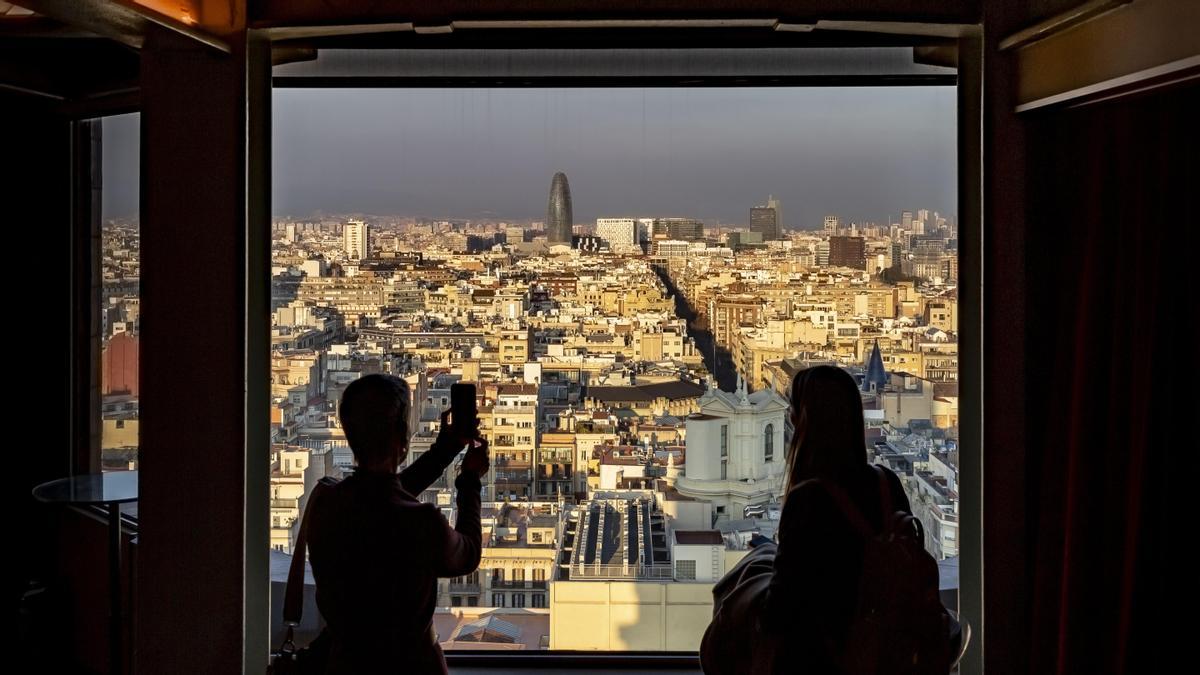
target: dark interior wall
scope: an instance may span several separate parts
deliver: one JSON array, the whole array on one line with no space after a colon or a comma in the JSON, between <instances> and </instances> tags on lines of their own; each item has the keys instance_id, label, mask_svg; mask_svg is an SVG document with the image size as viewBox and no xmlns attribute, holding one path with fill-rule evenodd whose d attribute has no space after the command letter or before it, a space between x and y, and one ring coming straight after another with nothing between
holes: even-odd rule
<instances>
[{"instance_id":1,"label":"dark interior wall","mask_svg":"<svg viewBox=\"0 0 1200 675\"><path fill-rule=\"evenodd\" d=\"M1184 532L1173 526L1181 513L1167 504L1187 488L1196 472L1180 462L1188 420L1195 408L1197 283L1193 263L1200 217L1197 122L1200 118L1200 86L1193 86L1029 116L1026 301L1028 445L1026 466L1031 613L1031 672L1154 672L1164 669L1183 647L1181 619L1173 619L1167 595L1182 591L1183 576L1172 575L1171 556Z\"/></svg>"},{"instance_id":2,"label":"dark interior wall","mask_svg":"<svg viewBox=\"0 0 1200 675\"><path fill-rule=\"evenodd\" d=\"M144 673L231 673L242 672L246 480L246 190L246 60L240 44L228 55L164 31L147 35L141 71L141 313L139 525L135 670ZM261 457L261 480L266 481L269 458ZM180 636L196 648L180 649Z\"/></svg>"},{"instance_id":3,"label":"dark interior wall","mask_svg":"<svg viewBox=\"0 0 1200 675\"><path fill-rule=\"evenodd\" d=\"M1026 164L1024 123L1015 115L1017 70L1013 54L1001 54L997 48L1003 37L1029 25L1032 10L1015 3L983 3L983 190L982 283L983 380L982 519L978 524L964 523L983 529L983 621L968 615L967 620L982 624L985 673L1030 673L1027 660L1028 592L1028 551L1026 545L1025 462L1028 455L1025 428L1025 382L1021 375L1026 356L1023 330L1029 325L1025 304L1019 301L1028 281L1025 271L1026 231L1025 206Z\"/></svg>"},{"instance_id":4,"label":"dark interior wall","mask_svg":"<svg viewBox=\"0 0 1200 675\"><path fill-rule=\"evenodd\" d=\"M10 461L8 498L16 507L15 531L9 533L13 554L5 571L5 589L15 608L30 579L47 580L54 563L54 512L32 500L31 490L38 483L67 475L71 462L69 413L71 396L69 383L71 319L69 310L71 267L71 123L53 115L46 99L0 93L0 102L6 129L3 145L3 205L11 240L9 278L28 284L22 292L8 293L13 321L10 359L6 365L17 418L10 426L8 453Z\"/></svg>"}]
</instances>

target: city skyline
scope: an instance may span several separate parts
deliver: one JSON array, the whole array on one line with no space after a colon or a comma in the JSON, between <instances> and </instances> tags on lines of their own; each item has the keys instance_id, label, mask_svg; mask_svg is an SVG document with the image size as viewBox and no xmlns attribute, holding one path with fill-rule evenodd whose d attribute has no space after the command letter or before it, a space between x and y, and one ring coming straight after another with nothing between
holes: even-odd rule
<instances>
[{"instance_id":1,"label":"city skyline","mask_svg":"<svg viewBox=\"0 0 1200 675\"><path fill-rule=\"evenodd\" d=\"M945 214L956 214L955 103L953 88L806 89L416 90L276 90L272 211L277 217L309 218L318 213L533 222L546 218L546 180L559 170L571 177L575 222L584 224L606 216L695 217L708 223L749 224L749 210L773 194L784 206L784 229L819 229L826 213L837 213L844 221L885 223L918 206ZM126 218L137 214L137 120L129 116L105 121L106 218Z\"/></svg>"}]
</instances>

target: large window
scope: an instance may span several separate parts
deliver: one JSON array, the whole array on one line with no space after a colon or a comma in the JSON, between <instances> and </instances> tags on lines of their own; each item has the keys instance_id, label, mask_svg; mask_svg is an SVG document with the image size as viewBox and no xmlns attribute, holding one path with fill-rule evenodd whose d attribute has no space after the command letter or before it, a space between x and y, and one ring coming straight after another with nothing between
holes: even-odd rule
<instances>
[{"instance_id":1,"label":"large window","mask_svg":"<svg viewBox=\"0 0 1200 675\"><path fill-rule=\"evenodd\" d=\"M351 471L351 457L335 413L345 385L367 372L390 372L409 379L415 402L411 458L429 449L452 383L478 383L483 427L495 454L485 482L482 573L443 584L436 611L447 621L470 622L478 616L448 609L483 606L511 619L528 649L695 651L711 612L711 584L743 555L751 533L774 534L791 432L786 400L796 371L819 362L839 365L861 384L870 459L896 469L930 538L929 547L949 567L957 553L957 254L954 90L938 87L783 89L278 89L274 99L272 302L272 545L289 553L308 484ZM456 519L452 468L419 497ZM654 598L663 611L641 612L627 597ZM725 550L688 544L716 536ZM594 625L608 616L622 616L620 627ZM664 512L664 501L699 505Z\"/></svg>"}]
</instances>

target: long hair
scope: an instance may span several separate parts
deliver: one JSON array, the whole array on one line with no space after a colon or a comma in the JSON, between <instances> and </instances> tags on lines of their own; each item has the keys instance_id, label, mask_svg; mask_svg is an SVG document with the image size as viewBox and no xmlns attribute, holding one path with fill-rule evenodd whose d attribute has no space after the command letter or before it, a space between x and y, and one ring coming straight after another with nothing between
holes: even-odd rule
<instances>
[{"instance_id":1,"label":"long hair","mask_svg":"<svg viewBox=\"0 0 1200 675\"><path fill-rule=\"evenodd\" d=\"M787 481L785 496L794 487L805 480L813 478L830 478L836 480L866 462L865 436L861 397L854 379L842 369L830 366L817 366L797 372L791 390L791 411L794 433L788 452Z\"/></svg>"}]
</instances>

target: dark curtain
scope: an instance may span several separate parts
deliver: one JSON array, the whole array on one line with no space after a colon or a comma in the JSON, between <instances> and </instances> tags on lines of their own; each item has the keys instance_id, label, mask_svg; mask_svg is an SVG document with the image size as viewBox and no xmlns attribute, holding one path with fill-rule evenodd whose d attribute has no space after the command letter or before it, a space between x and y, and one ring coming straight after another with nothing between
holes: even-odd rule
<instances>
[{"instance_id":1,"label":"dark curtain","mask_svg":"<svg viewBox=\"0 0 1200 675\"><path fill-rule=\"evenodd\" d=\"M1195 622L1189 604L1194 574L1174 572L1196 528L1181 529L1184 495L1200 495L1197 468L1181 457L1193 443L1198 397L1197 283L1200 174L1200 87L1193 85L1041 114L1028 119L1027 304L1027 507L1029 530L1030 673L1157 672L1188 648L1183 628Z\"/></svg>"}]
</instances>

